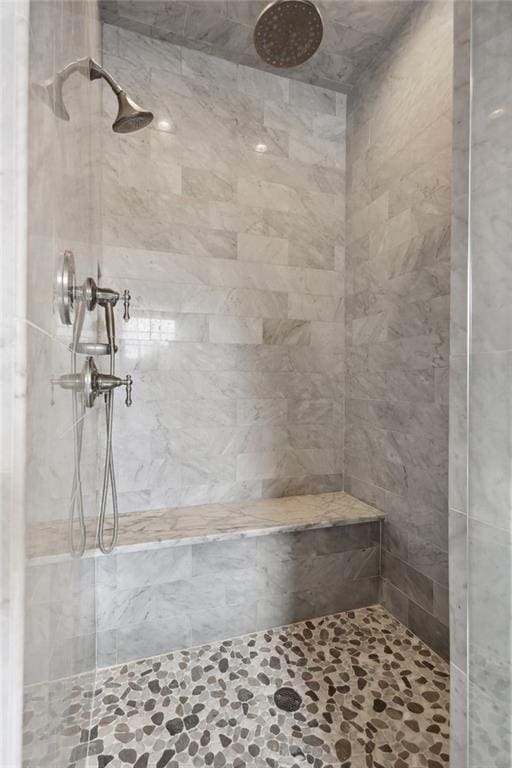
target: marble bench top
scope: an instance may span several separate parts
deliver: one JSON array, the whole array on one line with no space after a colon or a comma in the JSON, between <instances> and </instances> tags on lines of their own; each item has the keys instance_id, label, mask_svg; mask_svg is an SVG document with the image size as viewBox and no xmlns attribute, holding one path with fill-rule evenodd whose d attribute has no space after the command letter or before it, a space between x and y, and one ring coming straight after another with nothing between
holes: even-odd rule
<instances>
[{"instance_id":1,"label":"marble bench top","mask_svg":"<svg viewBox=\"0 0 512 768\"><path fill-rule=\"evenodd\" d=\"M117 553L138 550L196 543L207 541L259 536L282 532L349 525L377 521L384 517L383 513L344 492L318 494L256 500L232 503L220 503L122 514L120 518ZM29 559L65 554L67 550L67 523L59 522L37 525L29 532L27 546ZM94 533L91 529L89 536L90 547L87 554L92 555L97 554L94 544Z\"/></svg>"}]
</instances>

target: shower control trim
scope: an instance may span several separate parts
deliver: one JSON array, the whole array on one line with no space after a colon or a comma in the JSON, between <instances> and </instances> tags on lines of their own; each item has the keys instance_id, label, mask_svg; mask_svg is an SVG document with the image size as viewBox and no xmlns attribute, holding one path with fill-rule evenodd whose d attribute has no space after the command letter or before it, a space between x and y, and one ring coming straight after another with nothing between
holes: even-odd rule
<instances>
[{"instance_id":1,"label":"shower control trim","mask_svg":"<svg viewBox=\"0 0 512 768\"><path fill-rule=\"evenodd\" d=\"M54 292L60 319L64 325L73 325L73 313L77 300L82 299L88 311L93 311L97 305L105 309L105 318L109 343L103 348L89 351L83 350L87 354L110 354L110 345L114 344L114 352L116 352L113 316L112 311L121 297L120 292L111 289L98 286L92 277L87 277L82 285L77 287L75 263L72 251L66 250L60 257L57 267ZM130 308L131 296L129 290L124 290L122 295L123 307L123 319L127 322L130 318ZM83 353L79 343L73 351Z\"/></svg>"},{"instance_id":2,"label":"shower control trim","mask_svg":"<svg viewBox=\"0 0 512 768\"><path fill-rule=\"evenodd\" d=\"M93 407L97 398L103 395L106 421L106 446L100 506L99 505L96 539L101 553L108 554L114 549L118 534L119 515L113 451L113 439L114 389L125 387L126 394L125 403L128 407L132 405L132 377L128 374L124 379L116 375L116 354L118 350L116 343L115 308L122 296L124 310L122 319L129 321L131 293L125 289L123 293L97 285L93 277L88 277L77 287L73 253L67 249L59 258L54 291L58 312L62 323L73 326L72 341L69 345L71 355L70 372L52 380L52 386L57 385L72 393L72 404L74 447L74 469L70 504L69 525L70 552L76 556L82 556L85 550L87 533L85 522L81 472L81 461L83 438L83 426L86 409ZM85 314L100 306L104 311L106 342L81 340ZM93 355L106 355L109 360L109 370L106 374L98 371ZM108 499L110 495L112 506L112 530L107 534L105 530ZM77 354L86 355L85 363L79 372L77 365ZM77 521L81 538L76 539ZM121 124L118 130L124 130Z\"/></svg>"},{"instance_id":3,"label":"shower control trim","mask_svg":"<svg viewBox=\"0 0 512 768\"><path fill-rule=\"evenodd\" d=\"M123 379L114 375L100 373L92 357L87 357L81 372L76 374L66 374L52 380L52 384L57 385L64 389L82 393L86 407L93 407L96 399L100 395L108 393L119 387L124 386L126 389L126 394L125 403L128 408L132 405L132 394L133 382L132 378L129 374Z\"/></svg>"},{"instance_id":4,"label":"shower control trim","mask_svg":"<svg viewBox=\"0 0 512 768\"><path fill-rule=\"evenodd\" d=\"M76 294L76 274L74 256L71 250L66 250L60 257L56 272L55 287L55 294L60 320L65 325L72 325L72 317Z\"/></svg>"}]
</instances>

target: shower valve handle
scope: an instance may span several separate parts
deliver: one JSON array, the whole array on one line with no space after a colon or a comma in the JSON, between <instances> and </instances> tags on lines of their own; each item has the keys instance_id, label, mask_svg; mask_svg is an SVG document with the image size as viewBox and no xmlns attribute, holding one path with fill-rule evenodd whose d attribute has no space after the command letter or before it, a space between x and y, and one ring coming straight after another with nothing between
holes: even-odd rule
<instances>
[{"instance_id":1,"label":"shower valve handle","mask_svg":"<svg viewBox=\"0 0 512 768\"><path fill-rule=\"evenodd\" d=\"M101 395L106 395L115 389L122 386L126 387L126 394L125 403L129 408L132 404L132 392L133 382L132 378L129 374L123 379L111 374L104 374L99 372L96 366L93 357L87 357L81 372L76 374L67 374L51 379L52 386L56 384L65 389L83 393L84 402L87 407L92 407L97 397Z\"/></svg>"},{"instance_id":2,"label":"shower valve handle","mask_svg":"<svg viewBox=\"0 0 512 768\"><path fill-rule=\"evenodd\" d=\"M129 308L130 309L131 296L129 291L130 290L126 289L123 294L123 304L124 308L123 319L126 323L130 318Z\"/></svg>"},{"instance_id":3,"label":"shower valve handle","mask_svg":"<svg viewBox=\"0 0 512 768\"><path fill-rule=\"evenodd\" d=\"M125 405L129 408L132 404L132 384L133 386L132 377L128 374L123 382L126 388L126 392Z\"/></svg>"},{"instance_id":4,"label":"shower valve handle","mask_svg":"<svg viewBox=\"0 0 512 768\"><path fill-rule=\"evenodd\" d=\"M132 404L132 391L133 381L131 376L127 375L124 379L110 374L103 374L96 372L93 379L93 388L94 396L98 396L100 394L106 394L119 387L124 386L126 389L126 394L125 403L129 408Z\"/></svg>"}]
</instances>

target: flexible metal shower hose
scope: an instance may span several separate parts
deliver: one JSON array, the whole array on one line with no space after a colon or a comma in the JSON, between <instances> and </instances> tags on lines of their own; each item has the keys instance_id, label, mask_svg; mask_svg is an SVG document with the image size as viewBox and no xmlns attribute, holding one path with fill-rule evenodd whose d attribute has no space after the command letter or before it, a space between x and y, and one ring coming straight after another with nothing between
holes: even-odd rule
<instances>
[{"instance_id":1,"label":"flexible metal shower hose","mask_svg":"<svg viewBox=\"0 0 512 768\"><path fill-rule=\"evenodd\" d=\"M118 512L117 493L112 444L113 408L113 391L105 394L106 440L106 450L103 477L102 491L96 537L98 546L103 554L109 554L115 547L118 536ZM73 390L72 397L72 408L74 440L74 466L69 517L69 547L72 555L80 557L84 554L86 547L86 531L81 473L81 462L86 408L83 394ZM77 374L77 359L76 348L83 324L85 306L81 301L78 307L71 354L71 369L73 374ZM109 486L112 494L113 522L112 536L109 544L105 543L105 525ZM110 356L110 374L115 375L115 343L112 342ZM78 518L79 540L75 540L75 522Z\"/></svg>"},{"instance_id":2,"label":"flexible metal shower hose","mask_svg":"<svg viewBox=\"0 0 512 768\"><path fill-rule=\"evenodd\" d=\"M69 546L71 554L77 557L82 557L86 547L86 532L81 473L81 461L85 415L85 404L83 396L74 390L72 394L72 412L74 459L74 468L70 503L69 524ZM76 350L82 329L85 315L85 304L79 300L74 326L71 353L71 371L75 376L77 372L77 355ZM78 545L75 541L75 515L77 513L80 536Z\"/></svg>"},{"instance_id":3,"label":"flexible metal shower hose","mask_svg":"<svg viewBox=\"0 0 512 768\"><path fill-rule=\"evenodd\" d=\"M114 400L112 391L105 394L106 440L106 450L103 477L103 484L97 530L97 543L102 553L107 554L111 553L116 544L118 535L118 512L117 493L112 444L113 410ZM113 518L113 527L111 539L109 544L105 544L105 524L109 485L111 489ZM115 339L113 338L110 345L110 374L115 375Z\"/></svg>"}]
</instances>

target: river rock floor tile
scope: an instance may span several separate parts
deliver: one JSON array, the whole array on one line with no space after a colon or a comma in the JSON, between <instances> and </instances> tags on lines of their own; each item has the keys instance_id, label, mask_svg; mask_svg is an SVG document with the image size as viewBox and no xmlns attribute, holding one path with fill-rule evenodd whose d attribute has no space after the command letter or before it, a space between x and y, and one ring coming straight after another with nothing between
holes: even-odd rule
<instances>
[{"instance_id":1,"label":"river rock floor tile","mask_svg":"<svg viewBox=\"0 0 512 768\"><path fill-rule=\"evenodd\" d=\"M449 674L447 664L379 605L303 622L99 671L94 696L88 768L182 768L246 768L298 768L309 765L318 768L445 768L448 764L448 736ZM277 690L290 687L301 700L291 699L292 712L280 709L274 701ZM82 768L81 744L70 750L69 768ZM83 705L90 711L90 700Z\"/></svg>"}]
</instances>

